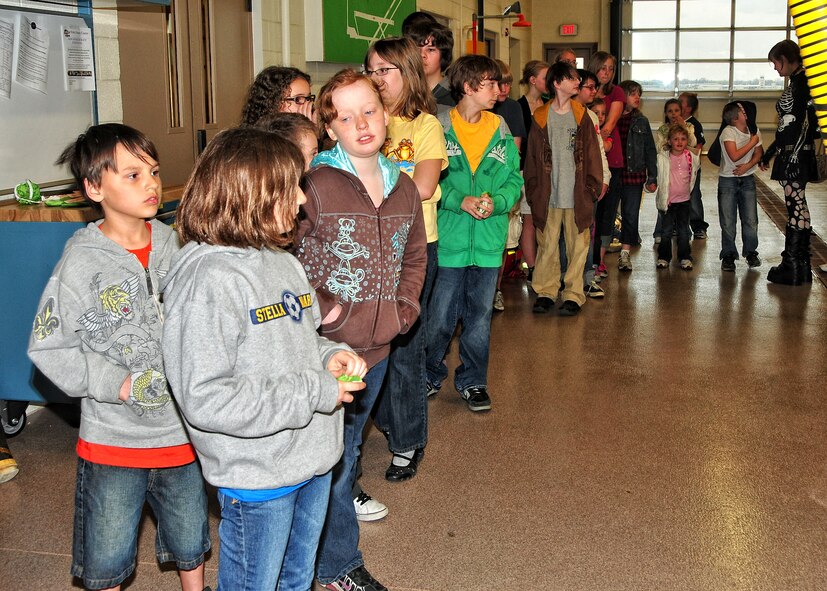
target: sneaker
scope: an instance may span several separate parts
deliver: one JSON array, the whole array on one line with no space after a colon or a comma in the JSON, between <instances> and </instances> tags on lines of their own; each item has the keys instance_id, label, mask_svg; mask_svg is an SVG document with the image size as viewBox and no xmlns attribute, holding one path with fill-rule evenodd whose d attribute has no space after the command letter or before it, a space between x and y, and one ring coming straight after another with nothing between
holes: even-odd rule
<instances>
[{"instance_id":1,"label":"sneaker","mask_svg":"<svg viewBox=\"0 0 827 591\"><path fill-rule=\"evenodd\" d=\"M353 500L356 513L357 520L366 522L380 520L388 515L388 509L385 505L374 499L366 493L362 492Z\"/></svg>"},{"instance_id":2,"label":"sneaker","mask_svg":"<svg viewBox=\"0 0 827 591\"><path fill-rule=\"evenodd\" d=\"M656 266L657 269L663 269L668 268L670 262L664 259L657 259Z\"/></svg>"},{"instance_id":3,"label":"sneaker","mask_svg":"<svg viewBox=\"0 0 827 591\"><path fill-rule=\"evenodd\" d=\"M757 254L750 254L745 258L749 268L755 268L761 266L761 260Z\"/></svg>"},{"instance_id":4,"label":"sneaker","mask_svg":"<svg viewBox=\"0 0 827 591\"><path fill-rule=\"evenodd\" d=\"M662 239L662 237L660 236L655 236L654 239L654 245L658 245L661 243Z\"/></svg>"},{"instance_id":5,"label":"sneaker","mask_svg":"<svg viewBox=\"0 0 827 591\"><path fill-rule=\"evenodd\" d=\"M599 281L607 277L609 273L607 268L604 263L600 263L598 267L597 266L596 274L595 274Z\"/></svg>"},{"instance_id":6,"label":"sneaker","mask_svg":"<svg viewBox=\"0 0 827 591\"><path fill-rule=\"evenodd\" d=\"M493 306L494 310L500 311L504 311L504 302L501 290L497 290L495 294L493 302Z\"/></svg>"},{"instance_id":7,"label":"sneaker","mask_svg":"<svg viewBox=\"0 0 827 591\"><path fill-rule=\"evenodd\" d=\"M586 296L592 298L602 298L605 296L605 292L599 285L595 279L589 285L585 286L584 291Z\"/></svg>"},{"instance_id":8,"label":"sneaker","mask_svg":"<svg viewBox=\"0 0 827 591\"><path fill-rule=\"evenodd\" d=\"M430 398L434 396L438 393L440 389L440 385L435 385L430 382L426 380L426 397Z\"/></svg>"},{"instance_id":9,"label":"sneaker","mask_svg":"<svg viewBox=\"0 0 827 591\"><path fill-rule=\"evenodd\" d=\"M536 314L543 314L547 313L552 310L554 306L554 301L550 298L541 296L536 299L532 309L532 312Z\"/></svg>"},{"instance_id":10,"label":"sneaker","mask_svg":"<svg viewBox=\"0 0 827 591\"><path fill-rule=\"evenodd\" d=\"M564 301L559 310L559 315L567 317L574 316L578 314L581 308L576 302L569 300Z\"/></svg>"},{"instance_id":11,"label":"sneaker","mask_svg":"<svg viewBox=\"0 0 827 591\"><path fill-rule=\"evenodd\" d=\"M470 386L461 391L461 397L467 402L468 406L471 411L481 411L491 409L491 402L486 386Z\"/></svg>"},{"instance_id":12,"label":"sneaker","mask_svg":"<svg viewBox=\"0 0 827 591\"><path fill-rule=\"evenodd\" d=\"M19 468L9 449L4 447L0 447L0 483L6 482L14 478L19 473Z\"/></svg>"},{"instance_id":13,"label":"sneaker","mask_svg":"<svg viewBox=\"0 0 827 591\"><path fill-rule=\"evenodd\" d=\"M722 259L721 268L723 271L734 272L736 269L735 260L733 256L727 256Z\"/></svg>"},{"instance_id":14,"label":"sneaker","mask_svg":"<svg viewBox=\"0 0 827 591\"><path fill-rule=\"evenodd\" d=\"M701 240L706 239L707 235L706 231L702 230L697 230L699 231L694 232L694 239Z\"/></svg>"},{"instance_id":15,"label":"sneaker","mask_svg":"<svg viewBox=\"0 0 827 591\"><path fill-rule=\"evenodd\" d=\"M680 268L684 270L692 270L693 268L693 264L691 260L689 259L682 259L680 262Z\"/></svg>"},{"instance_id":16,"label":"sneaker","mask_svg":"<svg viewBox=\"0 0 827 591\"><path fill-rule=\"evenodd\" d=\"M389 591L387 587L378 582L367 570L363 565L357 567L342 577L327 584L322 584L322 588L334 591Z\"/></svg>"},{"instance_id":17,"label":"sneaker","mask_svg":"<svg viewBox=\"0 0 827 591\"><path fill-rule=\"evenodd\" d=\"M625 271L632 271L632 265L630 259L630 252L627 250L622 250L619 256L618 269Z\"/></svg>"},{"instance_id":18,"label":"sneaker","mask_svg":"<svg viewBox=\"0 0 827 591\"><path fill-rule=\"evenodd\" d=\"M620 251L622 247L622 245L618 238L614 237L607 248L607 253L612 253Z\"/></svg>"}]
</instances>

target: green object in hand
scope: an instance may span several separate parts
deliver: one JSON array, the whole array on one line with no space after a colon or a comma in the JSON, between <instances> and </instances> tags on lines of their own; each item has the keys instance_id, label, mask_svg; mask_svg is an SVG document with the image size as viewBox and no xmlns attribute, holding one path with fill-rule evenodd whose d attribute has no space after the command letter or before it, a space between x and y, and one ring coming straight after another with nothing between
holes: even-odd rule
<instances>
[{"instance_id":1,"label":"green object in hand","mask_svg":"<svg viewBox=\"0 0 827 591\"><path fill-rule=\"evenodd\" d=\"M15 196L18 202L26 205L33 204L37 204L41 202L41 191L39 186L35 183L28 179L15 186Z\"/></svg>"},{"instance_id":2,"label":"green object in hand","mask_svg":"<svg viewBox=\"0 0 827 591\"><path fill-rule=\"evenodd\" d=\"M341 374L337 379L338 381L345 382L361 382L362 380L361 376L355 375L351 375Z\"/></svg>"}]
</instances>

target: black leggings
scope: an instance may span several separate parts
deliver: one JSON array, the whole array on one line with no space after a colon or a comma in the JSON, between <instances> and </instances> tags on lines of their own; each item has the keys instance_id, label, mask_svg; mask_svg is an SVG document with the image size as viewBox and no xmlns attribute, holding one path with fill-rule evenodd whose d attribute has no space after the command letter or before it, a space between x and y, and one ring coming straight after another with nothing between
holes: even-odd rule
<instances>
[{"instance_id":1,"label":"black leggings","mask_svg":"<svg viewBox=\"0 0 827 591\"><path fill-rule=\"evenodd\" d=\"M809 229L811 226L810 214L807 203L805 192L806 182L802 183L797 181L779 181L784 192L785 202L788 214L788 226L802 230Z\"/></svg>"}]
</instances>

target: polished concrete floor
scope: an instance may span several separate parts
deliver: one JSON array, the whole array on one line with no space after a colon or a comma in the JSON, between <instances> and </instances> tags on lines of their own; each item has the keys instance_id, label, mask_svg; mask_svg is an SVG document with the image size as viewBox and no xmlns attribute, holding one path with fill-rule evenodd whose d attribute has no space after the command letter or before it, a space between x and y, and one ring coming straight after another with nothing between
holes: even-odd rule
<instances>
[{"instance_id":1,"label":"polished concrete floor","mask_svg":"<svg viewBox=\"0 0 827 591\"><path fill-rule=\"evenodd\" d=\"M530 311L533 295L521 280L504 284L506 311L494 316L489 380L494 410L474 415L448 386L430 404L430 440L419 476L405 484L390 484L382 477L389 458L382 435L371 431L365 446L363 487L390 507L388 519L362 526L362 545L368 568L394 591L514 591L533 588L565 591L734 590L794 591L827 589L827 368L827 290L818 278L811 285L794 288L767 284L766 271L779 260L784 237L762 210L759 229L763 267L750 271L742 261L734 274L719 269L720 232L715 209L715 177L704 175L705 204L712 225L709 240L693 242L694 271L656 270L650 235L655 210L649 197L642 210L643 246L633 254L634 272L620 275L612 254L604 301L589 300L578 317L534 316ZM34 414L27 429L10 444L22 467L17 479L0 486L0 591L76 588L68 572L71 543L76 431L54 405ZM177 589L175 572L161 571L154 561L152 521L147 517L142 528L137 573L129 590ZM827 224L827 188L811 188L815 225ZM207 564L208 583L215 583L216 550Z\"/></svg>"}]
</instances>

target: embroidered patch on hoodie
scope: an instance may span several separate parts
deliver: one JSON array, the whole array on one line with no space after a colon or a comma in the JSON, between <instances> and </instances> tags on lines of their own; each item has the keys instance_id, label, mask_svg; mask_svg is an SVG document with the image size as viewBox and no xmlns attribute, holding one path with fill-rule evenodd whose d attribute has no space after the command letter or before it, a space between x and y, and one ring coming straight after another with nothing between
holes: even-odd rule
<instances>
[{"instance_id":1,"label":"embroidered patch on hoodie","mask_svg":"<svg viewBox=\"0 0 827 591\"><path fill-rule=\"evenodd\" d=\"M312 297L310 293L302 294L298 296L289 291L284 291L282 295L282 300L277 302L256 308L249 311L251 319L253 325L257 325L281 318L288 317L298 323L301 319L303 314L303 310L312 306Z\"/></svg>"}]
</instances>

